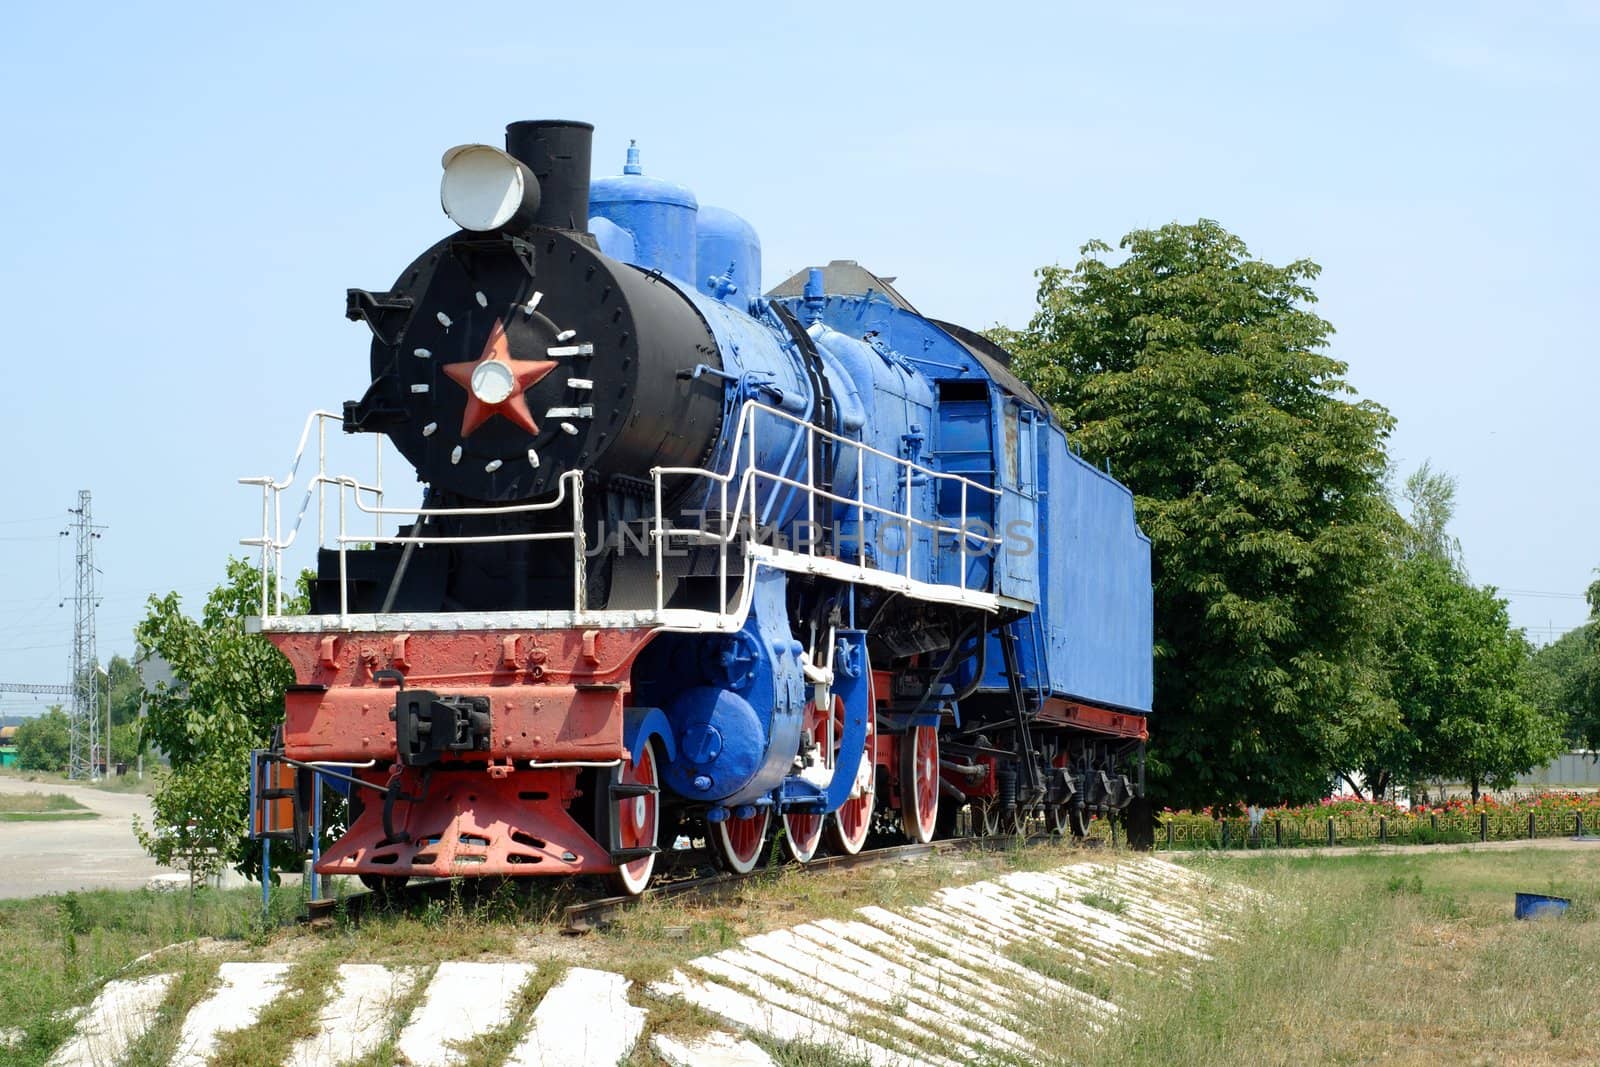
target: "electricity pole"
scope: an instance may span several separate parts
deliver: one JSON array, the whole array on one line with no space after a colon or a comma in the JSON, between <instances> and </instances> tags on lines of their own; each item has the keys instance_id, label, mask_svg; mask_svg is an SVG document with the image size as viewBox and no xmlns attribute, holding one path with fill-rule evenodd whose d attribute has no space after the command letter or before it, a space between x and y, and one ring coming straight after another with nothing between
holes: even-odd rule
<instances>
[{"instance_id":1,"label":"electricity pole","mask_svg":"<svg viewBox=\"0 0 1600 1067\"><path fill-rule=\"evenodd\" d=\"M75 535L76 555L75 617L72 670L73 699L70 719L69 778L96 778L97 762L102 756L98 725L99 714L95 613L97 604L95 594L94 542L105 527L93 525L90 490L84 489L78 493L78 507L68 510L75 518L70 529L62 531L62 536Z\"/></svg>"}]
</instances>

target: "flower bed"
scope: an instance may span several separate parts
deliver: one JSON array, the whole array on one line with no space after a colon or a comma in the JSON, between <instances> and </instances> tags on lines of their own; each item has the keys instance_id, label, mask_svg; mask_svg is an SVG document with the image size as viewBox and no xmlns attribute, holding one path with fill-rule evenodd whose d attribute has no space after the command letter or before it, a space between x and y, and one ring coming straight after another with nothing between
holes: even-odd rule
<instances>
[{"instance_id":1,"label":"flower bed","mask_svg":"<svg viewBox=\"0 0 1600 1067\"><path fill-rule=\"evenodd\" d=\"M1600 794L1558 793L1552 792L1501 802L1487 796L1474 803L1462 799L1406 809L1389 802L1332 797L1311 805L1257 809L1204 809L1198 812L1166 810L1157 817L1157 847L1179 849L1239 847L1286 847L1383 842L1403 844L1422 844L1567 836L1600 829Z\"/></svg>"}]
</instances>

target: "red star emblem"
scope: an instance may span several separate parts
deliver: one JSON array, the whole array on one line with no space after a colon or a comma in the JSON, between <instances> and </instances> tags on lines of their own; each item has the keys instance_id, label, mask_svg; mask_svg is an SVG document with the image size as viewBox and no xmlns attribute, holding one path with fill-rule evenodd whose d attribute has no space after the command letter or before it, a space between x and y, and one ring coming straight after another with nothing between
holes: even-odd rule
<instances>
[{"instance_id":1,"label":"red star emblem","mask_svg":"<svg viewBox=\"0 0 1600 1067\"><path fill-rule=\"evenodd\" d=\"M512 360L503 322L497 318L479 361L470 363L462 362L444 366L442 371L466 391L467 397L461 432L463 439L497 413L532 434L540 432L526 401L525 392L559 365L554 361Z\"/></svg>"}]
</instances>

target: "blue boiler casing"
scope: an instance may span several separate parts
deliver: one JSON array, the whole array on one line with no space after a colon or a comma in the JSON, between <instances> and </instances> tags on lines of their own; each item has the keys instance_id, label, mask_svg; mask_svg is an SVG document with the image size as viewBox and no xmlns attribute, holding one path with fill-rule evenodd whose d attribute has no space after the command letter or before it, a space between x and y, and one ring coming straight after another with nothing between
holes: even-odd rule
<instances>
[{"instance_id":1,"label":"blue boiler casing","mask_svg":"<svg viewBox=\"0 0 1600 1067\"><path fill-rule=\"evenodd\" d=\"M852 496L859 477L865 496L892 516L837 505L817 520L835 525L839 558L900 572L918 581L991 588L1023 610L1012 623L1022 681L1040 702L1057 697L1125 711L1148 713L1152 700L1150 544L1137 527L1128 489L1074 456L1045 404L1007 369L1005 354L974 333L923 317L886 281L846 260L794 276L760 300L760 240L752 226L729 211L699 204L690 189L642 174L637 147L630 147L624 174L592 183L590 228L607 254L659 275L689 300L715 337L720 366L702 363L692 373L717 377L724 389L723 429L705 466L740 477L750 462L745 443L737 440L741 407L752 398L807 423L817 419L818 394L791 322L804 330L833 401L832 430L867 447L838 446L830 476L837 494ZM800 650L782 619L782 577L768 574L758 584L750 619L738 634L706 643L665 636L646 656L638 700L664 709L673 724L679 757L664 773L675 792L730 806L765 803L788 772L804 699L795 658ZM802 425L758 416L756 467L805 481L808 461ZM759 480L757 525L786 531L804 517L804 494ZM962 687L983 662L977 692L1004 692L1009 686L996 630L983 657L971 648L955 681ZM953 481L913 476L876 452L970 480L996 492L963 494ZM895 520L905 514L998 537L1000 546L986 545L977 532L964 538ZM720 509L719 488L708 479L690 495L707 514Z\"/></svg>"}]
</instances>

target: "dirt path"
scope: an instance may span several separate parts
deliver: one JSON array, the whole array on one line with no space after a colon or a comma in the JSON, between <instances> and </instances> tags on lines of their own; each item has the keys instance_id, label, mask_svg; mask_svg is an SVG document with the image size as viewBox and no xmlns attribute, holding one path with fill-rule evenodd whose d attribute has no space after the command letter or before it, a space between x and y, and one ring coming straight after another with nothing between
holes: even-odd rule
<instances>
[{"instance_id":1,"label":"dirt path","mask_svg":"<svg viewBox=\"0 0 1600 1067\"><path fill-rule=\"evenodd\" d=\"M64 793L100 816L94 819L0 823L0 898L14 898L81 889L105 888L126 889L142 887L151 876L171 871L153 862L140 848L130 826L135 814L148 825L152 814L148 795L110 792L62 781L30 781L4 774L0 779L0 794Z\"/></svg>"}]
</instances>

